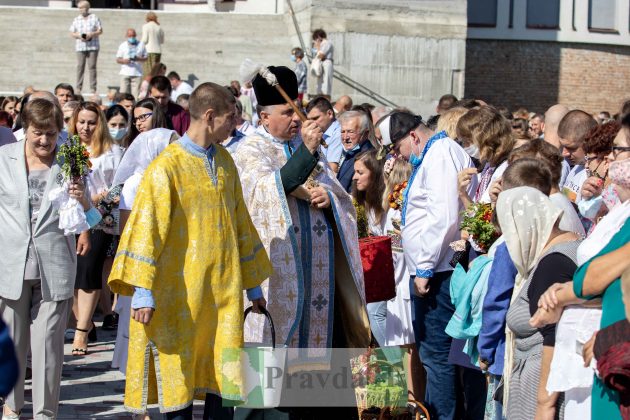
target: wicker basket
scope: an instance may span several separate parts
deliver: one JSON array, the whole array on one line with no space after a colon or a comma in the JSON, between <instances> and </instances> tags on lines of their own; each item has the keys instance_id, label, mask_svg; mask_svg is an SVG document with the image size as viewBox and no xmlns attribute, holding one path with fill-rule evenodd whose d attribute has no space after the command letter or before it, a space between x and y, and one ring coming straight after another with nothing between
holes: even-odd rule
<instances>
[{"instance_id":1,"label":"wicker basket","mask_svg":"<svg viewBox=\"0 0 630 420\"><path fill-rule=\"evenodd\" d=\"M359 387L355 388L355 393L359 417L360 420L412 420L413 416L409 411L407 407L408 402L416 403L417 409L415 419L420 420L424 419L431 420L428 411L421 402L413 400L407 400L406 396L407 392L407 386L403 372L399 366L383 360L374 360L366 362L367 365L374 364L389 366L394 372L402 392L397 392L393 397L387 394L391 391L391 388L383 388L384 395L369 395L375 391L370 390L366 387Z\"/></svg>"}]
</instances>

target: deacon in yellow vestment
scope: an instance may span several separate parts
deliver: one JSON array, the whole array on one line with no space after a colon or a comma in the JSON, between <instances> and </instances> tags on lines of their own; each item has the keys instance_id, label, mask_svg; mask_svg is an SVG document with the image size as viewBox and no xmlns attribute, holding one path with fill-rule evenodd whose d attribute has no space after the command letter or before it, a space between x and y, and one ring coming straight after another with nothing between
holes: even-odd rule
<instances>
[{"instance_id":1,"label":"deacon in yellow vestment","mask_svg":"<svg viewBox=\"0 0 630 420\"><path fill-rule=\"evenodd\" d=\"M112 291L125 295L133 295L135 287L151 290L155 303L155 312L148 326L132 320L130 330L125 405L130 412L143 413L148 404L159 402L161 412L177 411L190 405L194 398L203 399L206 393L213 393L230 400L244 400L238 389L227 389L222 382L222 350L243 347L243 290L258 287L271 273L271 265L244 203L239 177L235 166L227 151L221 145L203 149L186 135L165 149L146 170L128 222L122 235L109 281Z\"/></svg>"}]
</instances>

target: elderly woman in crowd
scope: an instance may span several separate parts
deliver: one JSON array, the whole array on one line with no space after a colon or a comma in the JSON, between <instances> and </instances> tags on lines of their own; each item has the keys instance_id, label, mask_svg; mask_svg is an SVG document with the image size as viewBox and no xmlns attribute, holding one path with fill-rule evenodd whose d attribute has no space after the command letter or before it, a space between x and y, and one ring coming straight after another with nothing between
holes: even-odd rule
<instances>
[{"instance_id":1,"label":"elderly woman in crowd","mask_svg":"<svg viewBox=\"0 0 630 420\"><path fill-rule=\"evenodd\" d=\"M24 106L22 113L22 122L26 136L25 141L11 144L0 148L0 225L0 236L2 244L12 244L3 250L2 273L0 277L0 313L16 346L20 369L19 380L4 404L3 418L17 418L24 405L24 388L27 356L30 344L33 377L32 381L33 413L34 418L56 418L58 406L63 358L64 331L72 303L77 257L90 251L85 236L76 244L74 236L65 236L63 229L59 228L59 212L54 210L48 198L49 191L56 186L61 164L56 158L58 133L63 129L63 114L59 106L45 99L35 99ZM92 209L82 180L74 180L69 187L70 196L78 200L87 212L92 225L101 220L98 211Z\"/></svg>"},{"instance_id":2,"label":"elderly woman in crowd","mask_svg":"<svg viewBox=\"0 0 630 420\"><path fill-rule=\"evenodd\" d=\"M609 163L609 176L621 203L612 208L608 214L602 218L589 236L580 247L577 255L580 266L574 277L573 282L568 284L553 284L539 301L539 308L531 320L532 325L540 326L555 322L560 318L564 307L571 305L584 303L584 299L591 300L602 297L602 312L599 328L603 329L625 318L620 279L622 274L630 265L629 253L630 249L630 225L628 221L630 214L630 115L626 115L622 121L620 130L614 140L611 153L607 156ZM595 376L591 396L591 408L592 418L621 419L619 392L610 388L599 378ZM583 337L576 344L583 345L584 364L588 366L591 362L596 333L586 343ZM565 368L570 362L563 361ZM571 356L565 353L565 358Z\"/></svg>"},{"instance_id":3,"label":"elderly woman in crowd","mask_svg":"<svg viewBox=\"0 0 630 420\"><path fill-rule=\"evenodd\" d=\"M104 217L103 222L90 231L91 250L85 255L78 258L75 289L75 300L73 309L77 322L72 352L72 356L85 356L88 351L88 340L96 341L96 332L92 317L101 294L103 270L106 258L113 256L115 225L115 216L108 197L116 169L122 157L123 149L115 144L109 133L105 117L97 104L90 102L83 102L76 109L68 126L69 135L78 135L82 144L84 144L90 153L91 171L88 177L88 185L92 204L100 207Z\"/></svg>"}]
</instances>

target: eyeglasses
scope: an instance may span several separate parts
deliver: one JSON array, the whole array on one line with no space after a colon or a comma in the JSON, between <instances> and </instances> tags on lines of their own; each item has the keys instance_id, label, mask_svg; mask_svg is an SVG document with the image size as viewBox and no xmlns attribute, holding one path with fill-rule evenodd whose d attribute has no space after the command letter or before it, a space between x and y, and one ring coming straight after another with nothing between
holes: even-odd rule
<instances>
[{"instance_id":1,"label":"eyeglasses","mask_svg":"<svg viewBox=\"0 0 630 420\"><path fill-rule=\"evenodd\" d=\"M153 115L153 113L151 112L149 112L133 118L133 123L136 124L139 122L143 122L145 121Z\"/></svg>"},{"instance_id":2,"label":"eyeglasses","mask_svg":"<svg viewBox=\"0 0 630 420\"><path fill-rule=\"evenodd\" d=\"M630 152L630 147L618 146L613 146L612 149L612 153L614 158L616 159L619 154L625 152Z\"/></svg>"},{"instance_id":3,"label":"eyeglasses","mask_svg":"<svg viewBox=\"0 0 630 420\"><path fill-rule=\"evenodd\" d=\"M601 165L603 162L604 164L604 159L600 159L599 163L597 165L594 170L592 170L588 167L589 163L599 158L595 157L593 158L586 158L587 167L586 168L586 173L588 177L595 177L602 180L606 180L606 177L607 173L603 176L598 173L597 171Z\"/></svg>"}]
</instances>

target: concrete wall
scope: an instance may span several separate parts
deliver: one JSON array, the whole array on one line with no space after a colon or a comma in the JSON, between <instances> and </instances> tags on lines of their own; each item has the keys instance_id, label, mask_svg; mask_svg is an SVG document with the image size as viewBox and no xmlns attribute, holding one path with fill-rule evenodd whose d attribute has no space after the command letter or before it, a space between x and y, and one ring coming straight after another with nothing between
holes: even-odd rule
<instances>
[{"instance_id":1,"label":"concrete wall","mask_svg":"<svg viewBox=\"0 0 630 420\"><path fill-rule=\"evenodd\" d=\"M433 114L438 98L445 93L463 94L464 82L466 23L466 0L391 0L385 3L379 0L293 0L302 35L310 48L311 31L320 27L326 30L335 47L335 65L338 70L401 106L405 106L424 115ZM209 80L224 83L238 77L238 65L247 57L267 64L292 66L289 57L291 47L300 45L289 13L279 14L201 13L195 8L207 5L188 6L193 12L162 11L158 14L168 41L164 44L163 61L169 68L196 83ZM74 40L69 37L68 28L77 10L44 7L26 8L0 6L0 34L7 48L0 49L0 62L4 64L0 76L0 91L20 91L27 85L49 89L59 82L75 83L75 65ZM126 27L134 27L139 31L144 20L145 11L129 10L93 9L104 25L98 64L99 91L104 94L109 86L117 86L119 67L115 62L115 53L124 36ZM375 102L335 80L333 84L333 100L343 94L351 94L356 103ZM270 7L276 0L236 1L235 7L246 4ZM16 22L29 22L28 40L24 42L24 32L15 29Z\"/></svg>"},{"instance_id":2,"label":"concrete wall","mask_svg":"<svg viewBox=\"0 0 630 420\"><path fill-rule=\"evenodd\" d=\"M602 32L589 29L588 17L589 13L589 1L595 1L595 7L598 3L594 0L560 0L559 29L538 29L528 28L526 24L527 8L527 1L514 1L512 13L513 26L509 28L510 14L510 1L497 0L497 21L495 27L471 27L468 31L468 37L472 39L530 40L535 41L553 41L616 45L630 45L629 17L630 13L630 0L616 0L616 9L615 13L616 21L615 28L609 32ZM470 6L474 7L475 2L470 2Z\"/></svg>"},{"instance_id":3,"label":"concrete wall","mask_svg":"<svg viewBox=\"0 0 630 420\"><path fill-rule=\"evenodd\" d=\"M612 114L618 112L622 102L630 96L627 89L627 82L630 78L630 46L598 45L575 43L524 41L468 40L466 52L466 96L480 98L498 106L504 105L513 110L522 106L531 111L543 112L551 105L561 103L573 108L579 108L591 113L607 110Z\"/></svg>"},{"instance_id":4,"label":"concrete wall","mask_svg":"<svg viewBox=\"0 0 630 420\"><path fill-rule=\"evenodd\" d=\"M188 79L196 85L204 81L212 81L223 84L239 78L238 71L240 63L247 58L271 64L290 65L289 54L292 46L284 17L279 15L209 14L163 12L158 15L166 37L162 59L169 69L177 71L183 79ZM76 61L74 47L74 40L70 38L68 28L78 11L67 9L0 7L0 36L5 47L0 50L0 91L20 91L27 85L33 85L37 88L50 89L60 82L76 83ZM120 65L115 63L115 55L118 47L125 39L125 29L131 27L141 30L146 11L127 10L93 9L94 13L101 19L104 29L98 61L98 91L104 94L109 86L118 86ZM28 22L28 35L25 40L25 32L16 27L18 22ZM87 90L89 86L86 80L83 87Z\"/></svg>"},{"instance_id":5,"label":"concrete wall","mask_svg":"<svg viewBox=\"0 0 630 420\"><path fill-rule=\"evenodd\" d=\"M337 69L401 106L405 106L424 115L432 114L440 96L446 93L463 94L464 83L466 23L466 2L461 0L427 1L410 1L392 0L385 2L374 0L348 0L344 1L326 0L293 0L294 7L304 39L310 45L311 31L320 27L325 29L335 48L334 62ZM335 80L333 84L333 99L343 94L350 94L357 103L373 101ZM297 35L293 34L294 41L297 46Z\"/></svg>"}]
</instances>

